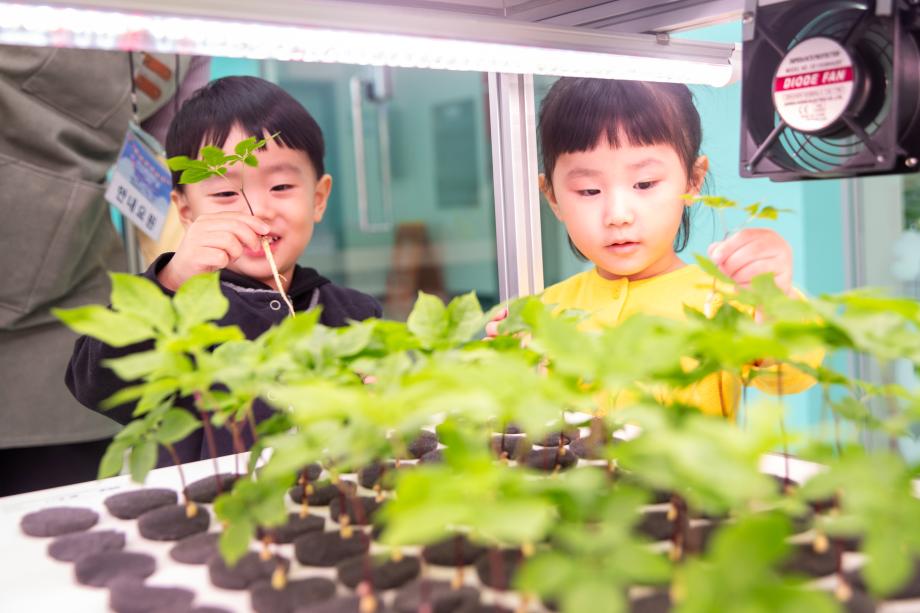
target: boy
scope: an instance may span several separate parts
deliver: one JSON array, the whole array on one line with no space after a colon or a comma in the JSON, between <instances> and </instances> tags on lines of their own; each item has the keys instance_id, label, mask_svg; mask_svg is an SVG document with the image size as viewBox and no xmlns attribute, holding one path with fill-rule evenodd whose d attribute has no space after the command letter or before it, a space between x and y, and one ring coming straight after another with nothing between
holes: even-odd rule
<instances>
[{"instance_id":1,"label":"boy","mask_svg":"<svg viewBox=\"0 0 920 613\"><path fill-rule=\"evenodd\" d=\"M261 239L267 236L286 292L297 312L322 306L321 324L341 327L349 321L381 316L382 309L376 299L352 289L336 286L312 269L298 266L296 262L311 240L314 224L322 221L333 179L323 171L324 142L321 130L311 115L298 102L276 85L255 77L226 77L208 84L185 103L171 125L166 144L168 156L184 155L195 159L201 147L211 144L232 153L235 144L251 136L260 138L279 133L257 152L258 166L232 165L225 178L214 177L196 184L180 185L174 172L172 200L185 227L185 235L176 252L161 255L144 274L170 296L187 280L196 274L220 270L221 289L231 305L220 325L237 325L252 340L289 315L275 287L270 266L261 247ZM80 403L96 411L100 402L127 384L102 364L103 360L147 349L144 343L117 350L87 336L78 340L66 374L67 386ZM210 457L201 429L174 446L183 463ZM235 452L231 435L224 428L215 431L218 456ZM104 413L122 424L130 421L133 406L124 405ZM271 415L271 409L258 401L253 408L258 421ZM184 397L177 404L194 411L192 400ZM244 428L244 445L251 446L250 433ZM244 186L248 207L238 187Z\"/></svg>"}]
</instances>

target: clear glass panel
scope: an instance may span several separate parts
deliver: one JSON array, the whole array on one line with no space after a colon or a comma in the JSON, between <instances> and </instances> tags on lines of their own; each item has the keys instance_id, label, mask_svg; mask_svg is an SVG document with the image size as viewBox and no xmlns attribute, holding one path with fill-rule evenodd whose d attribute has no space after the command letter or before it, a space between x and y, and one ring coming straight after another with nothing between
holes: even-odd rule
<instances>
[{"instance_id":1,"label":"clear glass panel","mask_svg":"<svg viewBox=\"0 0 920 613\"><path fill-rule=\"evenodd\" d=\"M474 290L485 308L498 301L496 251L486 81L483 74L409 69L375 69L355 66L268 62L262 66L263 74L283 87L308 108L323 129L327 145L326 165L335 182L327 213L300 263L315 268L335 282L367 292L381 300L386 318L405 319L419 290L448 298Z\"/></svg>"}]
</instances>

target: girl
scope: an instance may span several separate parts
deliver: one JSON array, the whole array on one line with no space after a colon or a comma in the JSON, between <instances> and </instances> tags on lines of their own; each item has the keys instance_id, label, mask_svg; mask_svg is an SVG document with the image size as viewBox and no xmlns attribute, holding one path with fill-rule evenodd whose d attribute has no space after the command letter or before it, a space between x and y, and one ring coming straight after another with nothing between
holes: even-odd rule
<instances>
[{"instance_id":1,"label":"girl","mask_svg":"<svg viewBox=\"0 0 920 613\"><path fill-rule=\"evenodd\" d=\"M712 279L697 266L685 264L677 255L688 243L690 220L685 194L699 194L708 169L708 159L699 152L702 136L700 118L686 85L612 80L562 78L553 85L541 107L539 127L544 174L540 175L540 188L557 218L565 225L571 246L578 256L591 261L596 266L546 289L541 299L546 303L590 313L583 325L587 330L614 325L638 312L683 320L685 305L702 310L711 291ZM772 229L746 229L709 247L709 257L734 281L744 287L758 274L772 273L779 288L793 296L791 247ZM680 398L714 415L733 416L740 392L740 380L718 372L694 386ZM782 392L793 393L806 389L814 382L809 376L787 367L782 372ZM753 380L754 387L775 393L778 379L766 371ZM820 363L820 356L809 356L806 361ZM494 334L496 322L491 322L489 332Z\"/></svg>"}]
</instances>

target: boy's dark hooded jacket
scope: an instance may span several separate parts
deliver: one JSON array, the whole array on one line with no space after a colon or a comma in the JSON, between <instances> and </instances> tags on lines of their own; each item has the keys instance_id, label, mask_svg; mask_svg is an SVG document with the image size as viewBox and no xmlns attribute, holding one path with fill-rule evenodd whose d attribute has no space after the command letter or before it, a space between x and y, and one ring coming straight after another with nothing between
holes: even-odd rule
<instances>
[{"instance_id":1,"label":"boy's dark hooded jacket","mask_svg":"<svg viewBox=\"0 0 920 613\"><path fill-rule=\"evenodd\" d=\"M356 290L337 286L312 269L296 266L293 274L288 294L296 312L322 306L320 323L332 327L344 326L350 321L382 316L381 306L375 299ZM114 348L84 335L77 340L66 374L66 385L81 404L93 410L103 412L98 408L101 402L130 383L121 380L103 364L105 360L152 349L152 340L121 348ZM230 303L225 316L217 323L221 325L238 325L248 339L254 339L288 316L287 308L274 290L245 276L224 269L220 275L221 290ZM211 456L200 429L173 446L182 462L201 460ZM230 430L219 428L215 430L217 455L226 455L235 452ZM169 252L159 257L143 275L158 285L170 297L173 293L158 283L157 274L170 260L173 254ZM134 404L126 404L103 413L122 424L130 423ZM271 409L258 400L253 406L256 420L260 421L271 415ZM194 412L192 398L183 398L176 404ZM244 447L248 449L252 442L248 427L242 429ZM159 465L171 463L161 450Z\"/></svg>"}]
</instances>

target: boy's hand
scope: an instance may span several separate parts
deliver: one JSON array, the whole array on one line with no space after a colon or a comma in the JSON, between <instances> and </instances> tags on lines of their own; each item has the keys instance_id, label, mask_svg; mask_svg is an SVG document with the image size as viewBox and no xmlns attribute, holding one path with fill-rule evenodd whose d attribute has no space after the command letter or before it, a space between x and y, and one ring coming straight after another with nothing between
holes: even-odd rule
<instances>
[{"instance_id":1,"label":"boy's hand","mask_svg":"<svg viewBox=\"0 0 920 613\"><path fill-rule=\"evenodd\" d=\"M723 241L714 243L708 249L708 255L724 274L731 278L741 287L748 287L753 278L764 273L773 273L776 285L788 296L794 296L792 289L792 276L793 264L791 247L779 234L772 230L763 228L746 228Z\"/></svg>"},{"instance_id":2,"label":"boy's hand","mask_svg":"<svg viewBox=\"0 0 920 613\"><path fill-rule=\"evenodd\" d=\"M243 255L245 249L261 250L261 236L268 234L270 230L269 226L249 213L233 212L220 213L202 214L187 228L184 236L172 259L158 274L158 280L165 288L175 291L189 278L197 274L223 269Z\"/></svg>"}]
</instances>

